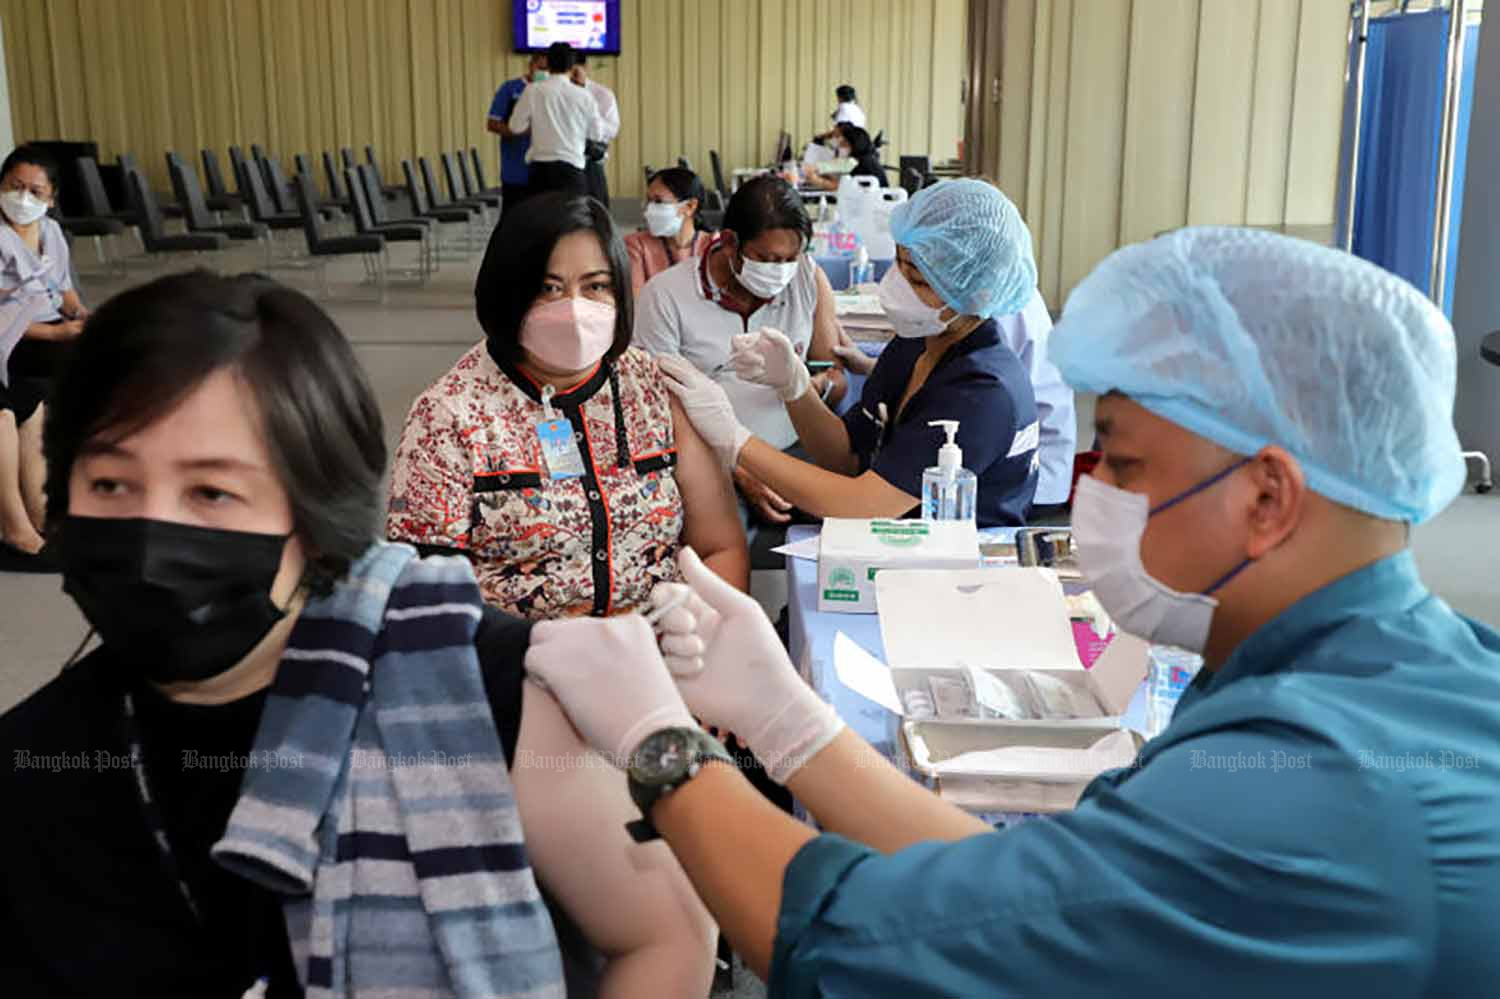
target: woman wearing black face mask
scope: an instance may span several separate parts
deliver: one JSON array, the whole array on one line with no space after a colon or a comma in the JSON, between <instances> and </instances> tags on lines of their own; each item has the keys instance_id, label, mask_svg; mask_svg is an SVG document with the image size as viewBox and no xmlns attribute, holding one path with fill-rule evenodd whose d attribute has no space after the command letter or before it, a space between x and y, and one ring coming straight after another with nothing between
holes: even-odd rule
<instances>
[{"instance_id":1,"label":"woman wearing black face mask","mask_svg":"<svg viewBox=\"0 0 1500 999\"><path fill-rule=\"evenodd\" d=\"M15 820L0 827L7 868L0 891L0 995L241 995L263 979L269 996L411 988L415 996L451 997L462 980L489 994L564 994L559 945L572 932L614 957L602 974L606 986L653 995L707 988L710 928L668 851L629 842L630 798L584 762L554 701L520 679L529 625L484 609L467 563L377 542L386 454L377 406L350 347L324 313L300 294L259 276L223 278L202 272L172 276L122 294L94 314L47 423L48 536L58 547L65 583L103 644L0 720L0 797ZM530 869L577 925L553 925ZM534 756L577 761L568 769L523 765Z\"/></svg>"}]
</instances>

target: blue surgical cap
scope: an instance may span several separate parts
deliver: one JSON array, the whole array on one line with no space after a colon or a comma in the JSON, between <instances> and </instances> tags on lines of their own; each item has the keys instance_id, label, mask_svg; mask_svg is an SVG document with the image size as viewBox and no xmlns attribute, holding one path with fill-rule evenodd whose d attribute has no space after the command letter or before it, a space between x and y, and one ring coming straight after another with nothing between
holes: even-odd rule
<instances>
[{"instance_id":1,"label":"blue surgical cap","mask_svg":"<svg viewBox=\"0 0 1500 999\"><path fill-rule=\"evenodd\" d=\"M929 186L892 210L890 231L895 242L907 250L920 272L944 301L963 314L991 318L1021 312L1038 287L1031 235L1015 205L993 185L979 180L955 179Z\"/></svg>"},{"instance_id":2,"label":"blue surgical cap","mask_svg":"<svg viewBox=\"0 0 1500 999\"><path fill-rule=\"evenodd\" d=\"M1049 356L1073 388L1100 393L1119 391L1158 415L1239 454L1250 455L1273 443L1297 456L1311 489L1339 503L1387 519L1421 523L1443 510L1462 489L1467 474L1452 419L1455 399L1456 356L1453 330L1443 314L1417 289L1389 272L1344 252L1263 231L1222 227L1183 229L1113 253L1075 288L1050 339Z\"/></svg>"}]
</instances>

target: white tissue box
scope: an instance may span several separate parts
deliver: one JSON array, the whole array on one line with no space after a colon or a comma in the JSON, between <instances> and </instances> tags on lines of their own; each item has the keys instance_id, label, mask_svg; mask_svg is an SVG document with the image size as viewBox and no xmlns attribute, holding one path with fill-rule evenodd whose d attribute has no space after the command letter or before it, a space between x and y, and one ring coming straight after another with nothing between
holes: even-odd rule
<instances>
[{"instance_id":1,"label":"white tissue box","mask_svg":"<svg viewBox=\"0 0 1500 999\"><path fill-rule=\"evenodd\" d=\"M974 521L875 520L830 518L824 521L819 543L818 606L819 612L874 613L876 609L874 580L879 572L894 569L973 569L979 562L978 533Z\"/></svg>"}]
</instances>

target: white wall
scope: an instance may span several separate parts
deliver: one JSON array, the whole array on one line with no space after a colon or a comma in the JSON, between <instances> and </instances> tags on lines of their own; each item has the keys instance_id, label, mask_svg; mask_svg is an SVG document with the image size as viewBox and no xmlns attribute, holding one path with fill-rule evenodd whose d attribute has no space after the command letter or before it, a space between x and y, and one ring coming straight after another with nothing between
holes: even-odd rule
<instances>
[{"instance_id":1,"label":"white wall","mask_svg":"<svg viewBox=\"0 0 1500 999\"><path fill-rule=\"evenodd\" d=\"M1486 333L1500 328L1500 225L1500 185L1489 181L1500 174L1500 115L1485 111L1500 107L1500 23L1494 23L1481 32L1469 145L1453 315L1458 354L1458 397L1454 421L1465 448L1483 450L1495 461L1500 461L1500 367L1487 363L1479 356L1479 343Z\"/></svg>"}]
</instances>

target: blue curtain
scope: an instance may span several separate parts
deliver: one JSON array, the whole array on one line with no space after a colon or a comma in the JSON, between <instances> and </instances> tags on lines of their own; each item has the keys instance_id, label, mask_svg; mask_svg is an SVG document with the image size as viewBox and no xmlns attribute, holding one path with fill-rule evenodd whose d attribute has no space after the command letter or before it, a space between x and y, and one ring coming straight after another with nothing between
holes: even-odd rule
<instances>
[{"instance_id":1,"label":"blue curtain","mask_svg":"<svg viewBox=\"0 0 1500 999\"><path fill-rule=\"evenodd\" d=\"M1444 95L1444 76L1449 38L1449 11L1437 10L1372 19L1369 26L1357 194L1353 222L1353 249L1356 254L1389 269L1430 294L1432 253ZM1466 33L1457 134L1445 301L1451 313L1453 280L1456 276L1465 168L1479 35L1477 27Z\"/></svg>"},{"instance_id":2,"label":"blue curtain","mask_svg":"<svg viewBox=\"0 0 1500 999\"><path fill-rule=\"evenodd\" d=\"M1378 18L1369 23L1353 240L1353 252L1398 274L1424 291L1430 291L1431 251L1440 144L1449 17L1445 9Z\"/></svg>"}]
</instances>

